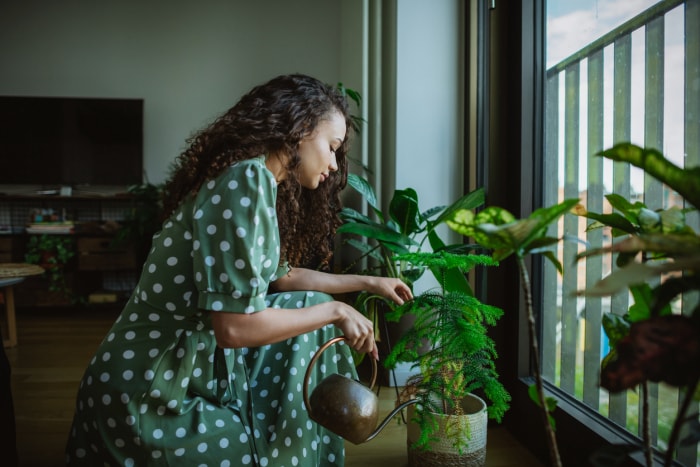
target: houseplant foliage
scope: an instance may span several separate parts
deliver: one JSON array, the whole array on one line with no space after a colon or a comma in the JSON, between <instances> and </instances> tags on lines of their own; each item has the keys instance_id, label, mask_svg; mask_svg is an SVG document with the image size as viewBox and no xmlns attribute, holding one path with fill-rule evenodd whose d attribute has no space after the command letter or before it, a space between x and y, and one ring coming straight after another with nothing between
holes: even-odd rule
<instances>
[{"instance_id":1,"label":"houseplant foliage","mask_svg":"<svg viewBox=\"0 0 700 467\"><path fill-rule=\"evenodd\" d=\"M389 319L396 319L408 313L416 317L414 325L395 344L387 358L386 366L390 368L401 362L408 362L420 371L419 376L408 381L405 393L418 399L415 422L420 426L420 436L413 447L419 449L429 449L438 434L435 414L460 415L461 401L472 392L481 390L489 402L487 410L490 418L500 420L509 407L510 396L501 383L495 365L497 355L494 343L488 334L488 328L494 325L503 313L501 309L481 303L469 290L451 289L446 288L446 271L459 271L465 274L477 265L497 265L496 261L486 255L460 254L439 251L435 252L417 252L400 255L395 258L415 267L429 268L439 276L439 286L419 294L390 313ZM456 432L449 434L453 446L459 452L468 447L469 437Z\"/></svg>"},{"instance_id":2,"label":"houseplant foliage","mask_svg":"<svg viewBox=\"0 0 700 467\"><path fill-rule=\"evenodd\" d=\"M70 288L67 284L64 270L64 266L76 255L73 240L70 236L60 235L43 234L41 235L31 235L27 243L25 257L25 262L39 265L44 268L46 276L49 282L49 290L53 292L58 292L67 298L71 298L72 293Z\"/></svg>"},{"instance_id":3,"label":"houseplant foliage","mask_svg":"<svg viewBox=\"0 0 700 467\"><path fill-rule=\"evenodd\" d=\"M400 278L410 286L424 273L425 268L401 259L399 255L423 250L429 245L431 249L437 251L445 249L462 249L462 246L447 247L436 231L437 227L441 225L457 211L463 209L474 209L484 203L483 190L478 189L460 198L449 206L436 206L424 211L420 211L418 194L414 188L399 189L395 190L386 213L382 211L373 188L365 178L351 173L348 177L348 185L360 193L367 203L371 214L366 215L353 208L346 207L339 213L344 222L337 232L345 237L344 242L358 250L359 255L349 268L366 262L366 267L361 271L366 274L383 275ZM437 280L444 280L446 289L462 289L470 287L462 273L454 269L449 271L442 271L435 275ZM363 297L365 301L370 297Z\"/></svg>"},{"instance_id":4,"label":"houseplant foliage","mask_svg":"<svg viewBox=\"0 0 700 467\"><path fill-rule=\"evenodd\" d=\"M146 183L129 186L127 191L133 198L133 204L125 219L121 222L121 226L116 232L113 242L114 246L127 245L133 246L138 255L138 260L141 264L145 259L150 248L152 237L160 228L162 220L162 186Z\"/></svg>"},{"instance_id":5,"label":"houseplant foliage","mask_svg":"<svg viewBox=\"0 0 700 467\"><path fill-rule=\"evenodd\" d=\"M367 179L350 172L348 176L348 185L360 194L367 204L368 215L349 207L344 207L339 215L344 222L337 231L343 237L343 243L352 247L358 252L358 256L346 267L346 271L361 265L361 274L378 275L400 278L411 287L425 272L426 266L411 263L398 256L403 254L431 249L436 251L448 249L456 251L465 248L460 245L448 247L435 230L458 209L473 209L484 203L483 190L476 190L462 197L448 206L435 206L424 211L420 211L418 193L414 188L395 189L386 212L381 209L374 189ZM355 307L375 322L376 333L380 340L388 340L388 325L382 333L379 328L380 310L392 310L395 303L373 294L362 291L355 299ZM446 290L471 290L464 274L456 269L443 271L434 277L443 281ZM399 320L391 315L384 314L386 321ZM355 355L358 364L363 355ZM406 327L399 323L398 328Z\"/></svg>"},{"instance_id":6,"label":"houseplant foliage","mask_svg":"<svg viewBox=\"0 0 700 467\"><path fill-rule=\"evenodd\" d=\"M561 462L556 441L551 413L556 408L556 400L545 396L539 359L539 345L537 339L537 330L532 298L532 289L525 259L530 254L540 254L553 263L559 272L563 274L563 267L553 251L553 247L562 239L548 236L548 228L577 204L578 199L568 199L559 204L539 209L526 218L518 219L505 209L498 207L488 207L477 213L470 210L462 210L454 212L452 217L446 221L450 228L473 240L479 245L491 251L494 260L501 262L511 256L515 258L519 270L528 318L528 332L535 384L530 388L530 397L540 406L552 465L560 466Z\"/></svg>"},{"instance_id":7,"label":"houseplant foliage","mask_svg":"<svg viewBox=\"0 0 700 467\"><path fill-rule=\"evenodd\" d=\"M640 386L644 397L644 448L647 465L651 466L653 461L649 429L647 388L648 382L661 382L681 389L685 395L674 422L663 464L670 467L678 442L694 444L700 440L700 424L697 413L688 415L692 400L700 400L698 385L700 377L700 304L696 298L700 287L700 237L685 221L685 215L691 208L673 207L653 210L641 202L632 203L614 193L606 197L616 212L605 214L587 212L582 206L576 212L594 221L587 229L611 227L613 237L619 240L606 247L588 250L577 258L616 252L618 269L583 293L590 295L605 296L629 291L635 301L629 310L615 310L604 317L604 329L610 341L611 352L601 362L601 386L611 392L617 392ZM659 151L623 142L597 155L638 167L681 195L694 210L700 209L700 167L681 169L665 158ZM672 303L684 295L686 313L672 314ZM690 425L689 436L684 440L679 440L682 424ZM637 450L639 446L616 446L621 453ZM608 452L607 458L615 457Z\"/></svg>"}]
</instances>

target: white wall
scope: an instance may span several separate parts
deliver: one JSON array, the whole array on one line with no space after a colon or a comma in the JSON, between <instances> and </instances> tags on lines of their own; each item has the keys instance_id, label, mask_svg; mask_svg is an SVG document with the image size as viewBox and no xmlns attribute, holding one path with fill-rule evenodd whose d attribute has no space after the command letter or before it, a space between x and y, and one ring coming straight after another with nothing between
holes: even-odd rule
<instances>
[{"instance_id":1,"label":"white wall","mask_svg":"<svg viewBox=\"0 0 700 467\"><path fill-rule=\"evenodd\" d=\"M0 7L0 95L19 95L93 97L124 97L145 99L144 130L144 170L149 181L158 183L166 177L169 164L184 147L188 136L231 105L251 87L279 74L297 72L310 74L330 83L341 81L357 86L341 75L341 61L346 70L354 69L341 52L343 18L340 1L318 0L209 0L198 2L187 0L156 1L136 0L73 0L57 1L24 0L16 2L2 1Z\"/></svg>"},{"instance_id":2,"label":"white wall","mask_svg":"<svg viewBox=\"0 0 700 467\"><path fill-rule=\"evenodd\" d=\"M464 193L463 172L464 86L463 11L462 0L397 0L396 45L396 159L395 176L397 188L415 187L419 197L419 206L422 211L435 206L451 204ZM451 242L458 242L460 237L445 227L439 230L443 238Z\"/></svg>"},{"instance_id":3,"label":"white wall","mask_svg":"<svg viewBox=\"0 0 700 467\"><path fill-rule=\"evenodd\" d=\"M342 81L348 86L363 92L365 113L371 107L368 74L377 73L382 81L387 78L367 62L369 44L367 15L377 10L375 0L186 0L62 0L0 1L0 94L24 95L145 98L144 168L149 181L158 183L166 177L169 164L184 147L187 136L230 106L252 86L281 73L305 72L331 83ZM394 25L393 38L380 47L397 48L387 55L395 58L395 80L383 89L392 89L391 108L381 108L381 116L367 116L368 121L396 119L390 134L381 136L395 140L392 150L379 153L376 157L397 161L392 172L381 175L399 188L414 187L419 191L421 209L451 202L462 193L463 70L462 33L462 0L385 0L384 5L395 2L390 10L396 19L381 23ZM367 142L356 141L355 150Z\"/></svg>"}]
</instances>

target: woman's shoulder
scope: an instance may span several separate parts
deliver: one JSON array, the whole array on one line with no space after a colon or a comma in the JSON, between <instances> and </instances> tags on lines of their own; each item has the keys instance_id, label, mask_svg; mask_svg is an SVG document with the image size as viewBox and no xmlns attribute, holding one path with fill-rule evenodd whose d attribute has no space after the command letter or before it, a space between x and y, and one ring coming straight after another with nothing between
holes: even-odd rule
<instances>
[{"instance_id":1,"label":"woman's shoulder","mask_svg":"<svg viewBox=\"0 0 700 467\"><path fill-rule=\"evenodd\" d=\"M223 171L222 176L251 176L251 174L259 174L266 177L272 177L272 175L265 164L266 156L262 155L253 158L237 161L232 164L228 169Z\"/></svg>"},{"instance_id":2,"label":"woman's shoulder","mask_svg":"<svg viewBox=\"0 0 700 467\"><path fill-rule=\"evenodd\" d=\"M248 186L256 190L267 187L276 188L276 182L273 174L270 172L265 163L265 156L259 156L253 158L237 161L221 173L214 179L204 184L202 188L210 190L217 189L231 188Z\"/></svg>"}]
</instances>

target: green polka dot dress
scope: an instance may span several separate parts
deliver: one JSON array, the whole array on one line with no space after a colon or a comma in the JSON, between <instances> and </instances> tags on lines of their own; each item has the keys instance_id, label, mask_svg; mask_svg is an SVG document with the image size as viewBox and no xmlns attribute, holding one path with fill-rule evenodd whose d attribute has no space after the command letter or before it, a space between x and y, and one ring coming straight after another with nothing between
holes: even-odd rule
<instances>
[{"instance_id":1,"label":"green polka dot dress","mask_svg":"<svg viewBox=\"0 0 700 467\"><path fill-rule=\"evenodd\" d=\"M249 466L342 466L344 462L344 441L309 419L303 403L302 389L305 370L312 356L322 344L339 333L332 325L285 341L256 348L224 349L217 347L209 314L217 312L254 313L267 307L300 308L331 300L331 296L313 291L267 294L269 283L287 271L279 267L279 236L275 209L276 183L261 157L235 164L215 180L205 184L195 198L182 204L153 239L153 246L133 295L96 352L81 381L66 451L68 466ZM312 387L325 376L334 372L356 378L349 347L341 343L322 353L310 382Z\"/></svg>"}]
</instances>

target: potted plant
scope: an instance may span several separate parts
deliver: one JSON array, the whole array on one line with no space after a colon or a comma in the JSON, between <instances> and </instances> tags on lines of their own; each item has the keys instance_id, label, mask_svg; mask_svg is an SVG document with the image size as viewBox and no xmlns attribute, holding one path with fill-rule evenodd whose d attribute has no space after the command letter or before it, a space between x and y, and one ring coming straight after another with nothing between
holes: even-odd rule
<instances>
[{"instance_id":1,"label":"potted plant","mask_svg":"<svg viewBox=\"0 0 700 467\"><path fill-rule=\"evenodd\" d=\"M604 328L610 340L611 351L601 362L601 386L614 393L640 385L644 395L647 381L662 382L681 388L685 396L679 407L662 465L672 466L674 450L680 441L681 426L688 425L688 435L684 442L695 443L700 439L700 421L697 414L687 416L691 402L698 397L700 374L700 306L695 298L687 305L688 314L672 314L669 304L682 294L700 291L700 236L685 224L685 209L676 208L652 210L641 202L631 203L616 193L606 197L619 213L603 214L588 212L573 199L537 210L526 218L518 219L500 207L490 207L478 213L466 210L457 212L447 223L452 228L492 251L495 259L502 260L513 254L518 264L528 315L530 343L535 384L530 387L530 396L540 408L552 465L561 466L552 414L556 407L556 400L545 396L539 364L535 314L533 308L530 280L524 260L526 255L538 253L553 262L560 273L564 269L550 249L559 239L547 236L547 227L568 212L595 220L589 228L611 227L617 241L606 247L588 250L575 259L611 252L618 253L618 268L591 288L578 293L601 296L629 292L636 302L627 310L614 310L603 319ZM628 143L621 143L596 155L636 166L677 192L696 210L700 207L700 168L679 169L655 149L644 149ZM619 465L631 452L643 450L648 467L653 466L653 454L647 434L641 444L611 446L596 451L589 462L597 466ZM648 432L648 420L643 418L644 432ZM661 274L670 275L659 282Z\"/></svg>"},{"instance_id":2,"label":"potted plant","mask_svg":"<svg viewBox=\"0 0 700 467\"><path fill-rule=\"evenodd\" d=\"M553 263L559 273L563 272L563 267L551 248L562 239L548 236L549 227L578 203L579 199L568 199L556 205L541 208L530 214L527 218L519 219L505 209L495 206L490 206L477 213L471 210L456 211L451 218L446 221L449 227L467 237L472 239L479 245L491 251L494 259L500 262L510 257L514 257L517 263L528 319L528 333L535 384L530 386L529 396L540 408L551 464L555 466L562 466L554 431L554 423L551 413L556 409L556 400L545 395L539 359L539 346L537 337L536 316L534 310L531 285L525 258L532 254L540 254Z\"/></svg>"},{"instance_id":3,"label":"potted plant","mask_svg":"<svg viewBox=\"0 0 700 467\"><path fill-rule=\"evenodd\" d=\"M502 313L501 309L481 303L468 289L447 289L447 271L459 271L464 275L476 265L497 265L491 257L483 255L451 253L443 250L435 252L417 252L400 255L395 258L412 266L431 269L439 278L439 286L416 295L414 299L398 307L390 313L389 320L410 314L415 317L414 325L395 343L385 363L390 368L402 362L409 362L420 373L410 379L402 393L403 401L414 397L418 404L409 408L408 445L409 466L454 465L482 466L485 462L487 417L500 421L509 406L510 396L499 380L495 365L497 355L494 343L488 334L489 327L494 325ZM488 402L476 395L478 390Z\"/></svg>"},{"instance_id":4,"label":"potted plant","mask_svg":"<svg viewBox=\"0 0 700 467\"><path fill-rule=\"evenodd\" d=\"M700 209L700 167L680 169L654 149L647 149L624 142L598 154L614 161L632 164L677 192L691 207L672 206L667 209L652 209L641 202L632 203L615 193L606 197L616 212L605 214L588 212L581 206L575 213L595 221L587 228L611 227L616 242L602 248L589 250L578 255L577 259L605 253L617 253L617 269L582 294L604 296L630 292L635 302L628 310L613 310L604 316L603 325L610 342L610 352L601 363L601 386L614 393L640 386L644 408L641 423L643 430L642 443L600 450L596 455L596 465L602 465L601 459L624 459L628 453L642 450L648 467L654 465L648 414L648 382L661 382L681 389L684 395L673 424L663 462L664 467L672 465L674 452L680 441L681 428L686 424L689 434L684 441L692 445L700 440L700 422L697 412L689 416L691 404L700 397L700 305L695 294L700 290L700 235L687 225L685 216L687 212ZM681 295L685 296L684 313L673 313L671 304Z\"/></svg>"},{"instance_id":5,"label":"potted plant","mask_svg":"<svg viewBox=\"0 0 700 467\"><path fill-rule=\"evenodd\" d=\"M367 203L370 214L366 215L353 208L346 207L339 213L344 222L337 231L343 238L343 243L354 248L359 254L344 270L359 268L361 274L379 275L400 278L412 288L415 281L419 279L426 270L425 266L413 264L398 257L402 254L419 251L449 249L456 251L463 249L461 245L447 247L436 231L455 211L462 209L472 209L482 204L484 199L483 190L478 189L460 198L449 206L437 206L421 212L417 192L414 188L396 189L385 212L380 208L374 189L364 177L350 173L348 177L348 185L358 192ZM412 317L404 314L404 319L386 323L383 318L386 312L394 309L394 304L376 295L361 293L354 300L356 308L382 326L376 330L380 340L396 340L411 323ZM463 273L454 269L441 272L435 279L444 281L445 289L471 290ZM390 351L391 345L388 341L386 346L379 346L383 357Z\"/></svg>"},{"instance_id":6,"label":"potted plant","mask_svg":"<svg viewBox=\"0 0 700 467\"><path fill-rule=\"evenodd\" d=\"M48 278L48 285L49 291L59 293L62 299L68 299L73 300L72 291L67 282L64 267L75 255L75 247L71 236L61 235L44 234L40 235L31 235L27 243L25 255L25 260L27 263L36 264L42 267L45 271L44 275Z\"/></svg>"}]
</instances>

